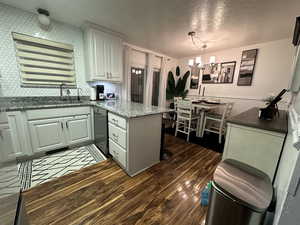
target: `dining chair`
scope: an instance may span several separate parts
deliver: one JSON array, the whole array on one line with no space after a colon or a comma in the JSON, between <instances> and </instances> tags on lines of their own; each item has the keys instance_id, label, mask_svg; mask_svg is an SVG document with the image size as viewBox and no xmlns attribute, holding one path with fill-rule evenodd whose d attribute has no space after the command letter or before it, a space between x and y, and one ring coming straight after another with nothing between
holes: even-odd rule
<instances>
[{"instance_id":1,"label":"dining chair","mask_svg":"<svg viewBox=\"0 0 300 225\"><path fill-rule=\"evenodd\" d=\"M182 97L174 97L174 111L173 120L174 122L172 124L172 128L174 128L174 124L176 123L177 117L177 105L179 100L182 100Z\"/></svg>"},{"instance_id":2,"label":"dining chair","mask_svg":"<svg viewBox=\"0 0 300 225\"><path fill-rule=\"evenodd\" d=\"M179 132L183 133L187 135L186 141L189 142L190 132L192 131L196 131L198 119L200 119L200 115L199 114L195 114L193 108L192 101L188 100L179 100L177 103L177 116L176 125L175 136L177 136L178 132Z\"/></svg>"},{"instance_id":3,"label":"dining chair","mask_svg":"<svg viewBox=\"0 0 300 225\"><path fill-rule=\"evenodd\" d=\"M223 106L222 112L220 114L216 113L207 113L204 118L204 120L202 134L202 138L205 132L210 132L215 133L219 135L219 144L221 144L222 140L222 136L225 135L226 131L226 121L230 115L232 111L233 105L233 103L225 103Z\"/></svg>"}]
</instances>

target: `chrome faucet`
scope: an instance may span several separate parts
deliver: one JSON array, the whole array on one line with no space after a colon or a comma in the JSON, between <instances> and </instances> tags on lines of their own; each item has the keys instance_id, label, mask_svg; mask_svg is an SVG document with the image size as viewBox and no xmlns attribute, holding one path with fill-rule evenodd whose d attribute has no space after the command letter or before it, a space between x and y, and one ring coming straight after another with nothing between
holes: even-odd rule
<instances>
[{"instance_id":1,"label":"chrome faucet","mask_svg":"<svg viewBox=\"0 0 300 225\"><path fill-rule=\"evenodd\" d=\"M82 90L79 86L77 89L77 100L80 101L80 89L82 93Z\"/></svg>"},{"instance_id":2,"label":"chrome faucet","mask_svg":"<svg viewBox=\"0 0 300 225\"><path fill-rule=\"evenodd\" d=\"M63 86L67 86L63 83L61 83L60 86L60 97L62 101L63 99Z\"/></svg>"}]
</instances>

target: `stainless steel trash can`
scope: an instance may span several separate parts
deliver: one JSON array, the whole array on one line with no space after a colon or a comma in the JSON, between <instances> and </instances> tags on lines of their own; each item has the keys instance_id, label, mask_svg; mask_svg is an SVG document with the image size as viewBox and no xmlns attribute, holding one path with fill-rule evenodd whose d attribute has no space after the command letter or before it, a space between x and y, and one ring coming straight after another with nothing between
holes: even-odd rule
<instances>
[{"instance_id":1,"label":"stainless steel trash can","mask_svg":"<svg viewBox=\"0 0 300 225\"><path fill-rule=\"evenodd\" d=\"M271 181L268 175L259 170L248 165L232 159L226 159L219 164L214 174L210 196L209 206L206 218L205 225L262 225L266 211L271 202L273 194L273 189Z\"/></svg>"}]
</instances>

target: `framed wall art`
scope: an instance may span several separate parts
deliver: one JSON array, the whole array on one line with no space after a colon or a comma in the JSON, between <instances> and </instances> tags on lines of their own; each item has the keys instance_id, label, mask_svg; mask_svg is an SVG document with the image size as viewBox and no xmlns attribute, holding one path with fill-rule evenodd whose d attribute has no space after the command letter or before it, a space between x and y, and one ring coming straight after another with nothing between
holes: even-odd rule
<instances>
[{"instance_id":1,"label":"framed wall art","mask_svg":"<svg viewBox=\"0 0 300 225\"><path fill-rule=\"evenodd\" d=\"M233 83L234 76L236 65L236 61L233 61L229 62L225 62L221 63L220 72L218 78L218 83Z\"/></svg>"},{"instance_id":2,"label":"framed wall art","mask_svg":"<svg viewBox=\"0 0 300 225\"><path fill-rule=\"evenodd\" d=\"M241 64L240 67L238 80L237 85L240 86L251 86L253 77L254 69L255 67L258 50L259 49L253 49L249 50L246 50L242 52Z\"/></svg>"},{"instance_id":3,"label":"framed wall art","mask_svg":"<svg viewBox=\"0 0 300 225\"><path fill-rule=\"evenodd\" d=\"M232 61L228 62L224 62L212 65L210 64L205 65L203 71L202 79L202 83L207 84L220 84L233 83L234 76L236 65L236 61Z\"/></svg>"},{"instance_id":4,"label":"framed wall art","mask_svg":"<svg viewBox=\"0 0 300 225\"><path fill-rule=\"evenodd\" d=\"M211 84L218 83L219 69L219 64L207 64L203 66L202 71L202 83L205 84Z\"/></svg>"}]
</instances>

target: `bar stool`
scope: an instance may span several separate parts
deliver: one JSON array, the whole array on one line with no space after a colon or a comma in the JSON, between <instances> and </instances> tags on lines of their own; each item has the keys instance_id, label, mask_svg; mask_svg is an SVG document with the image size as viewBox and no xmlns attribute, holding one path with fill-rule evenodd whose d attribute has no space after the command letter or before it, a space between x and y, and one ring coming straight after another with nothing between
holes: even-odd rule
<instances>
[{"instance_id":1,"label":"bar stool","mask_svg":"<svg viewBox=\"0 0 300 225\"><path fill-rule=\"evenodd\" d=\"M177 136L178 132L179 132L183 133L187 135L187 137L186 141L189 142L189 138L191 130L192 131L196 131L197 122L200 118L200 115L194 113L192 102L193 101L187 100L178 100L177 105L177 114L176 127L175 136Z\"/></svg>"}]
</instances>

